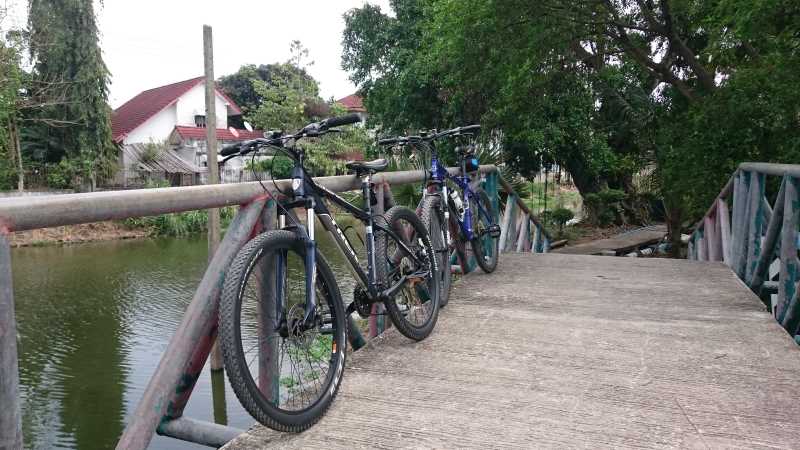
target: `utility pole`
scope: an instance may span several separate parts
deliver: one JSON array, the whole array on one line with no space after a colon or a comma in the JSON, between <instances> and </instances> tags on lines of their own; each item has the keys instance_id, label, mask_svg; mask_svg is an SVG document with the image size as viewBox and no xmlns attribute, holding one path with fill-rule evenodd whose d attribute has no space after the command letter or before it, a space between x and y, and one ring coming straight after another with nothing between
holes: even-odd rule
<instances>
[{"instance_id":1,"label":"utility pole","mask_svg":"<svg viewBox=\"0 0 800 450\"><path fill-rule=\"evenodd\" d=\"M216 111L216 92L213 65L213 50L212 27L204 24L203 31L205 82L205 108L207 148L208 184L219 184L219 167L217 158ZM210 262L218 247L220 240L220 214L218 208L207 209L208 215L208 258ZM210 356L212 370L223 370L223 362L221 352L217 343L215 343Z\"/></svg>"}]
</instances>

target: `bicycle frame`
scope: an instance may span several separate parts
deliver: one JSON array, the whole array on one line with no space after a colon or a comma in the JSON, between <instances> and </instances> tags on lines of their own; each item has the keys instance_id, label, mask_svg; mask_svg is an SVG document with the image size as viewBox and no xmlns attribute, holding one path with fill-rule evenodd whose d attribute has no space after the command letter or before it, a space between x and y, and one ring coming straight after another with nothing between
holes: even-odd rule
<instances>
[{"instance_id":1,"label":"bicycle frame","mask_svg":"<svg viewBox=\"0 0 800 450\"><path fill-rule=\"evenodd\" d=\"M415 264L420 264L420 260L394 231L386 226L376 223L372 211L372 192L371 175L362 176L361 189L366 208L361 209L351 204L335 193L315 183L302 166L302 157L296 164L292 175L293 199L289 202L281 203L283 211L279 213L279 228L284 229L292 229L304 239L306 250L305 265L306 275L306 311L305 322L308 326L315 317L316 305L316 255L315 226L318 217L326 232L330 235L345 258L354 277L365 289L371 299L377 301L392 297L404 287L406 283L414 274L403 276L391 286L379 286L376 279L375 238L374 230L385 232L398 243L402 251L413 260ZM322 199L328 199L364 223L366 232L367 272L363 270L354 249ZM276 302L278 323L282 323L285 318L283 311L285 300L282 281L286 275L286 254L278 254L276 275L277 279ZM306 209L306 225L293 217L294 226L286 228L286 216L291 209L299 207Z\"/></svg>"},{"instance_id":2,"label":"bicycle frame","mask_svg":"<svg viewBox=\"0 0 800 450\"><path fill-rule=\"evenodd\" d=\"M443 165L439 162L437 150L432 142L429 144L431 151L431 164L430 171L432 180L435 184L439 184L442 190L443 199L446 203L448 198L448 188L446 182L447 178L451 180L462 190L463 195L464 215L463 219L457 216L456 219L459 224L461 231L468 241L476 238L473 228L472 212L469 206L471 199L477 195L471 186L471 180L466 169L466 163L463 158L460 158L460 174L455 176L451 175ZM476 202L479 208L478 214L484 214L488 219L491 224L494 218L488 212L483 210L480 202ZM445 220L449 220L449 208L445 208Z\"/></svg>"}]
</instances>

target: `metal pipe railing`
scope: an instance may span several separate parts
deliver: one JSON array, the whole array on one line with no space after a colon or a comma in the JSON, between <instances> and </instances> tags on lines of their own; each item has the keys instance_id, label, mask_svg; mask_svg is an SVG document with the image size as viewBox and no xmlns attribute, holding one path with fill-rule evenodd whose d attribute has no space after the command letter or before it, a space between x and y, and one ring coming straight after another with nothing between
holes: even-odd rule
<instances>
[{"instance_id":1,"label":"metal pipe railing","mask_svg":"<svg viewBox=\"0 0 800 450\"><path fill-rule=\"evenodd\" d=\"M800 343L800 302L798 298L797 283L800 278L800 261L797 256L799 207L798 202L798 184L800 180L800 165L761 163L747 162L740 165L701 220L696 224L689 242L688 259L704 261L723 261L765 302L778 322ZM780 188L772 205L767 197L767 176L782 177ZM779 271L770 273L770 269L775 261L779 262Z\"/></svg>"},{"instance_id":2,"label":"metal pipe railing","mask_svg":"<svg viewBox=\"0 0 800 450\"><path fill-rule=\"evenodd\" d=\"M259 182L130 190L15 198L0 201L0 229L7 232L129 218L245 204L266 193ZM419 182L425 180L425 171L380 172L373 177L374 182L395 185ZM314 178L318 183L335 192L343 192L358 189L360 181L353 175ZM274 183L283 191L291 188L291 180L278 180ZM487 165L480 168L482 174L496 171L495 166ZM269 179L263 183L271 192L274 186Z\"/></svg>"},{"instance_id":3,"label":"metal pipe railing","mask_svg":"<svg viewBox=\"0 0 800 450\"><path fill-rule=\"evenodd\" d=\"M145 449L156 431L179 438L216 445L228 439L232 429L185 419L183 411L216 337L216 323L221 284L225 271L240 248L256 233L276 222L269 217L277 212L269 195L275 187L271 180L263 184L271 191L267 194L259 182L58 195L0 200L0 405L0 447L21 447L22 440L20 423L16 340L8 233L41 228L163 214L236 205L242 205L208 267L185 313L118 444L118 448ZM501 178L495 165L484 165L479 168L480 173L487 174L487 190L497 204L497 178L511 198L515 198L536 227L536 237L530 251L547 251L547 237L540 223L521 202L509 184ZM374 176L373 181L380 186L405 184L423 181L427 175L424 170L381 173ZM356 190L361 181L352 175L316 178L317 182L335 192ZM290 180L275 181L280 190L290 189ZM519 239L524 240L525 236L519 231ZM3 442L8 435L11 442Z\"/></svg>"}]
</instances>

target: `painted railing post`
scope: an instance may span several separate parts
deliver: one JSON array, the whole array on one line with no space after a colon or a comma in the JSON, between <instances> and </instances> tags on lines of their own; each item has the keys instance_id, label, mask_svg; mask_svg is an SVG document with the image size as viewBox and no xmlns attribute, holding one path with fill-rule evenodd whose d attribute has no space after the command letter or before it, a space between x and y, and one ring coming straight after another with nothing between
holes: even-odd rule
<instances>
[{"instance_id":1,"label":"painted railing post","mask_svg":"<svg viewBox=\"0 0 800 450\"><path fill-rule=\"evenodd\" d=\"M708 256L708 261L718 261L721 259L719 254L718 245L715 220L708 216L704 218L704 228L706 237Z\"/></svg>"},{"instance_id":2,"label":"painted railing post","mask_svg":"<svg viewBox=\"0 0 800 450\"><path fill-rule=\"evenodd\" d=\"M785 203L785 194L788 177L784 177L775 202L775 208L771 215L763 244L763 248L756 265L751 278L745 281L756 294L760 296L760 291L764 281L768 276L769 267L773 260L778 242L778 237L783 223L783 219Z\"/></svg>"},{"instance_id":3,"label":"painted railing post","mask_svg":"<svg viewBox=\"0 0 800 450\"><path fill-rule=\"evenodd\" d=\"M542 239L542 231L539 225L535 225L534 232L534 236L533 241L531 247L531 252L536 253L540 253L540 243Z\"/></svg>"},{"instance_id":4,"label":"painted railing post","mask_svg":"<svg viewBox=\"0 0 800 450\"><path fill-rule=\"evenodd\" d=\"M525 219L526 219L524 211L523 212L520 208L517 212L517 216L513 230L515 230L509 234L508 239L509 239L506 245L506 249L509 251L516 251L519 236L523 233Z\"/></svg>"},{"instance_id":5,"label":"painted railing post","mask_svg":"<svg viewBox=\"0 0 800 450\"><path fill-rule=\"evenodd\" d=\"M796 284L798 280L797 238L798 224L798 217L800 210L798 195L798 179L786 175L786 182L783 221L781 243L781 268L779 282L777 318L780 323L792 333L796 332L797 322L799 316Z\"/></svg>"},{"instance_id":6,"label":"painted railing post","mask_svg":"<svg viewBox=\"0 0 800 450\"><path fill-rule=\"evenodd\" d=\"M707 239L704 228L700 228L697 232L698 236L696 246L697 244L697 256L699 261L708 261L708 252Z\"/></svg>"},{"instance_id":7,"label":"painted railing post","mask_svg":"<svg viewBox=\"0 0 800 450\"><path fill-rule=\"evenodd\" d=\"M750 195L750 205L748 225L746 262L743 279L747 280L751 279L761 253L762 233L764 225L763 221L764 217L763 204L765 175L753 172L751 176Z\"/></svg>"},{"instance_id":8,"label":"painted railing post","mask_svg":"<svg viewBox=\"0 0 800 450\"><path fill-rule=\"evenodd\" d=\"M494 213L494 223L499 223L500 214L499 207L499 184L498 180L499 176L497 170L487 173L484 183L484 190L488 194Z\"/></svg>"},{"instance_id":9,"label":"painted railing post","mask_svg":"<svg viewBox=\"0 0 800 450\"><path fill-rule=\"evenodd\" d=\"M749 210L750 201L748 201L752 175L747 171L739 171L738 182L735 187L734 196L733 223L734 228L733 233L732 268L739 277L743 278L745 271L748 238Z\"/></svg>"},{"instance_id":10,"label":"painted railing post","mask_svg":"<svg viewBox=\"0 0 800 450\"><path fill-rule=\"evenodd\" d=\"M16 321L12 279L10 245L8 237L3 230L0 230L0 406L0 449L23 449L23 441L21 421Z\"/></svg>"},{"instance_id":11,"label":"painted railing post","mask_svg":"<svg viewBox=\"0 0 800 450\"><path fill-rule=\"evenodd\" d=\"M730 213L726 199L720 198L717 205L717 222L720 228L720 237L722 256L724 262L730 267L731 265L731 258L730 254L731 248L731 238Z\"/></svg>"},{"instance_id":12,"label":"painted railing post","mask_svg":"<svg viewBox=\"0 0 800 450\"><path fill-rule=\"evenodd\" d=\"M516 252L523 252L525 244L527 241L530 234L530 219L529 214L523 213L522 223L521 223L519 232L516 244Z\"/></svg>"},{"instance_id":13,"label":"painted railing post","mask_svg":"<svg viewBox=\"0 0 800 450\"><path fill-rule=\"evenodd\" d=\"M507 197L505 211L503 216L499 246L499 251L501 252L505 251L507 240L508 242L508 236L511 232L511 229L514 225L514 218L516 210L516 195L509 193Z\"/></svg>"}]
</instances>

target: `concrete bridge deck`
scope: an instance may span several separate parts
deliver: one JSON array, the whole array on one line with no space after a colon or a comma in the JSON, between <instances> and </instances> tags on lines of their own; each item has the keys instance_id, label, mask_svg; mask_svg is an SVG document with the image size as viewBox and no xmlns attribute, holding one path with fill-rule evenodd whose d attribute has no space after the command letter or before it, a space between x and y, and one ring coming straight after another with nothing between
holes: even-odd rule
<instances>
[{"instance_id":1,"label":"concrete bridge deck","mask_svg":"<svg viewBox=\"0 0 800 450\"><path fill-rule=\"evenodd\" d=\"M326 416L313 429L298 435L281 435L257 426L225 448L462 448L603 447L626 448L800 448L800 349L765 310L760 302L723 264L661 259L524 254L502 254L498 270L492 275L474 274L455 284L450 305L443 310L436 332L426 341L414 344L392 330L350 357L339 396Z\"/></svg>"}]
</instances>

